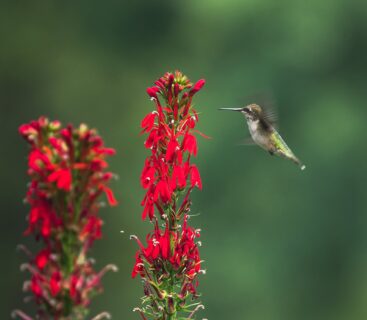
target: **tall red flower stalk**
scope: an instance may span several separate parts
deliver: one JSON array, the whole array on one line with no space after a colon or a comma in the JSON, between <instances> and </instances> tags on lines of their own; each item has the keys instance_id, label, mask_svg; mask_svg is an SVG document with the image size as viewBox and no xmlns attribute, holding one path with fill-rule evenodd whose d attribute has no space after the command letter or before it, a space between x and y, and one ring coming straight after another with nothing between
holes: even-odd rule
<instances>
[{"instance_id":1,"label":"tall red flower stalk","mask_svg":"<svg viewBox=\"0 0 367 320\"><path fill-rule=\"evenodd\" d=\"M82 124L77 129L70 125L63 128L58 120L51 122L43 116L36 121L20 126L19 132L30 146L28 161L30 181L25 200L31 206L28 218L28 227L23 234L30 235L41 242L42 248L35 256L23 246L21 247L29 257L29 261L20 268L29 272L32 278L24 283L24 290L31 293L31 298L37 305L36 319L61 319L65 320L84 319L88 312L88 306L92 297L102 290L101 277L109 270L117 271L115 265L108 265L98 272L94 270L93 260L87 256L94 242L102 237L101 229L103 222L99 216L100 204L99 199L102 193L106 195L109 205L114 206L117 202L112 191L108 185L114 174L105 170L108 166L105 158L116 153L113 149L104 147L103 141L96 131ZM15 310L12 316L27 320L33 319L19 310ZM101 319L110 315L103 313L95 318Z\"/></svg>"},{"instance_id":2,"label":"tall red flower stalk","mask_svg":"<svg viewBox=\"0 0 367 320\"><path fill-rule=\"evenodd\" d=\"M148 135L144 146L151 151L151 155L147 157L141 176L141 185L147 191L142 203L143 208L142 219L149 218L153 224L154 230L146 236L146 246L135 236L139 249L136 254L136 260L132 274L133 279L138 275L142 278L144 285L144 296L142 300L142 307L134 309L146 320L151 319L161 320L176 319L194 319L195 312L204 307L197 300L198 273L203 273L197 240L200 236L200 230L188 226L189 213L191 204L190 195L195 187L202 189L202 185L199 171L196 165L192 163L192 157L197 155L198 150L195 127L198 121L198 114L193 107L192 101L194 96L205 84L205 80L200 80L194 85L180 72L168 73L156 81L154 86L147 89L148 94L155 105L155 110L147 115L141 122L142 132Z\"/></svg>"}]
</instances>

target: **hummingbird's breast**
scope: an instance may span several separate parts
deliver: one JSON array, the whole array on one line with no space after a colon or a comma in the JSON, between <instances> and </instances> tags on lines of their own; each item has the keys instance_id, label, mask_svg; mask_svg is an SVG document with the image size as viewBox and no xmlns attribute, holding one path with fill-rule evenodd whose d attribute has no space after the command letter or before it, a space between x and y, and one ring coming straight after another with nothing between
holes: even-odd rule
<instances>
[{"instance_id":1,"label":"hummingbird's breast","mask_svg":"<svg viewBox=\"0 0 367 320\"><path fill-rule=\"evenodd\" d=\"M255 143L259 145L261 147L267 150L269 149L269 134L262 129L261 125L259 120L252 120L248 121L248 125L250 134Z\"/></svg>"}]
</instances>

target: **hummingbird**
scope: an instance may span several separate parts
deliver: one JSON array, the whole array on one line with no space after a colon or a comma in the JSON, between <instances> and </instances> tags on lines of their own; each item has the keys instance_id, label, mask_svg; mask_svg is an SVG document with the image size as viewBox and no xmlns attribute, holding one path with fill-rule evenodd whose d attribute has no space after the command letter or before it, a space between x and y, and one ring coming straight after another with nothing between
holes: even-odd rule
<instances>
[{"instance_id":1,"label":"hummingbird","mask_svg":"<svg viewBox=\"0 0 367 320\"><path fill-rule=\"evenodd\" d=\"M306 167L295 155L282 138L275 128L276 126L276 114L269 109L263 108L256 104L251 104L241 108L221 108L218 110L225 110L239 112L245 116L251 137L254 143L258 145L265 150L269 152L270 155L276 155L286 159L290 160L299 166L303 171Z\"/></svg>"}]
</instances>

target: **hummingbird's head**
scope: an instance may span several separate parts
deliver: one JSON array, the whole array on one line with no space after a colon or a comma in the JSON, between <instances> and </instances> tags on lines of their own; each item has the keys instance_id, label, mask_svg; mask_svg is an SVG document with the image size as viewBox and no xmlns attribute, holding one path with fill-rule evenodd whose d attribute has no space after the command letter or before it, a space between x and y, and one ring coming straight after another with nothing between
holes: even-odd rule
<instances>
[{"instance_id":1,"label":"hummingbird's head","mask_svg":"<svg viewBox=\"0 0 367 320\"><path fill-rule=\"evenodd\" d=\"M262 110L260 106L256 104L250 104L242 109L241 111L244 115L248 121L254 121L258 120L261 114Z\"/></svg>"}]
</instances>

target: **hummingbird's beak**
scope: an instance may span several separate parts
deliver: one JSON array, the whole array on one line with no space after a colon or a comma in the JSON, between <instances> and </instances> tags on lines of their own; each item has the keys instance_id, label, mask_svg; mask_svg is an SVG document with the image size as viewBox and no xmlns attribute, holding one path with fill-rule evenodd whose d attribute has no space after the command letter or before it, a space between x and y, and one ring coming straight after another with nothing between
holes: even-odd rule
<instances>
[{"instance_id":1,"label":"hummingbird's beak","mask_svg":"<svg viewBox=\"0 0 367 320\"><path fill-rule=\"evenodd\" d=\"M239 112L243 111L243 108L220 108L217 110L222 110L235 111Z\"/></svg>"}]
</instances>

